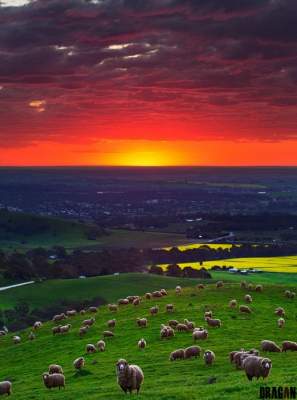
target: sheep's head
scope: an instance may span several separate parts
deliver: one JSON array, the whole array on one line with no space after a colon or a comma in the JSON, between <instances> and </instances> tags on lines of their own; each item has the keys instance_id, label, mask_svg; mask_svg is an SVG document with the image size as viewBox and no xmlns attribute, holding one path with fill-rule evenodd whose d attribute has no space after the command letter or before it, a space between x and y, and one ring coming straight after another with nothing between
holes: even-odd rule
<instances>
[{"instance_id":1,"label":"sheep's head","mask_svg":"<svg viewBox=\"0 0 297 400\"><path fill-rule=\"evenodd\" d=\"M272 363L270 359L266 358L264 358L261 362L262 369L267 371L271 369L272 367Z\"/></svg>"},{"instance_id":2,"label":"sheep's head","mask_svg":"<svg viewBox=\"0 0 297 400\"><path fill-rule=\"evenodd\" d=\"M128 362L124 359L119 359L116 365L116 366L118 373L123 373L128 367Z\"/></svg>"},{"instance_id":3,"label":"sheep's head","mask_svg":"<svg viewBox=\"0 0 297 400\"><path fill-rule=\"evenodd\" d=\"M43 377L44 382L47 382L49 377L49 373L45 373L47 372L43 373L42 377Z\"/></svg>"}]
</instances>

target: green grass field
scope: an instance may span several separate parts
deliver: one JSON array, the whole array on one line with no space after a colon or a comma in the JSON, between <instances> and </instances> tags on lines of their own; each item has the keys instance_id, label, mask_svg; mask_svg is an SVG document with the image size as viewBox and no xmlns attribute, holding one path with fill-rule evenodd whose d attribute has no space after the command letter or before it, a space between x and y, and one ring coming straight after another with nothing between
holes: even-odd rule
<instances>
[{"instance_id":1,"label":"green grass field","mask_svg":"<svg viewBox=\"0 0 297 400\"><path fill-rule=\"evenodd\" d=\"M281 256L279 257L266 257L244 258L238 258L218 260L208 261L203 262L203 267L210 270L213 266L217 266L224 267L222 266L232 267L240 269L258 269L267 272L297 273L297 256ZM201 268L200 262L189 262L187 263L180 263L178 264L182 269L188 266L199 269ZM159 266L166 270L168 264L162 264Z\"/></svg>"},{"instance_id":2,"label":"green grass field","mask_svg":"<svg viewBox=\"0 0 297 400\"><path fill-rule=\"evenodd\" d=\"M84 316L71 318L72 329L68 335L52 337L51 330L53 323L49 322L38 332L36 340L30 343L26 337L29 331L19 332L24 341L19 345L12 345L11 335L0 338L0 357L1 361L0 380L9 379L13 382L14 398L18 400L34 399L38 400L55 399L71 400L78 399L89 400L124 399L125 395L117 386L115 374L115 364L118 358L126 358L129 362L139 365L144 371L145 378L139 399L180 400L198 400L202 399L223 400L254 399L259 398L259 387L263 384L262 380L249 382L242 371L236 369L229 363L228 352L242 348L259 348L261 340L266 339L274 340L279 344L284 340L296 340L296 301L284 298L283 291L287 286L265 284L263 293L253 293L252 316L244 316L228 308L229 299L236 298L241 305L245 291L241 290L238 283L231 283L220 289L216 289L214 284L210 284L202 291L193 287L184 290L180 297L172 292L166 298L143 301L140 306L124 305L116 315L108 311L106 306L102 306L96 316L96 323L82 339L76 334ZM206 325L202 317L206 306L213 310L215 316L222 320L222 328L209 328L209 338L205 341L198 343L203 349L213 350L216 355L215 365L208 367L204 366L202 358L172 362L168 360L170 352L178 348L183 348L193 344L191 333L177 333L173 339L161 341L159 337L160 325L173 318L180 320L187 318L196 322L197 326ZM264 385L275 386L283 385L296 386L296 371L297 353L287 353L269 353L273 366L270 376ZM57 363L63 366L66 378L66 389L61 391L55 389L50 391L44 388L40 375L46 371L50 363ZM96 343L101 337L102 331L106 329L106 321L114 316L117 321L114 338L106 339L106 352L85 356L85 347L87 343ZM132 294L151 290L154 282L156 290L164 286L166 278L144 276L141 283L141 277L137 275L138 287L134 286ZM109 299L114 300L123 295L121 277L110 277L112 288ZM283 306L286 311L286 325L282 330L277 327L274 312L275 306ZM86 365L82 373L75 373L72 366L73 359L83 355L86 359ZM149 323L148 328L137 328L135 322L136 317L148 317ZM143 352L137 348L137 342L142 336L147 340L148 346ZM149 307L159 304L160 310L158 315L153 317L149 316ZM172 314L167 314L164 307L168 303L173 303L177 310ZM216 382L211 385L207 383L208 377L216 377ZM132 276L125 276L124 282L128 278L132 283ZM184 287L187 281L180 280Z\"/></svg>"}]
</instances>

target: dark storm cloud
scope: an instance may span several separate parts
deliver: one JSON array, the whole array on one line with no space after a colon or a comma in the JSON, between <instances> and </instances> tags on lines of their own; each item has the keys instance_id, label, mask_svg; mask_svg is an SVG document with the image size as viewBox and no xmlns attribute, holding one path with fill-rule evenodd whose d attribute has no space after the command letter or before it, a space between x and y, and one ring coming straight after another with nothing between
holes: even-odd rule
<instances>
[{"instance_id":1,"label":"dark storm cloud","mask_svg":"<svg viewBox=\"0 0 297 400\"><path fill-rule=\"evenodd\" d=\"M2 127L19 131L23 141L57 134L64 125L72 118L98 127L101 137L109 134L100 130L101 125L113 124L115 114L120 121L138 120L145 121L160 115L165 119L174 113L194 124L211 117L225 124L226 132L236 129L238 137L250 137L267 138L275 126L284 128L277 131L279 136L288 137L297 131L297 123L294 117L297 105L295 95L297 80L296 64L297 58L297 0L84 0L36 0L24 6L16 7L0 7L0 104L5 111L0 114ZM254 114L263 129L248 131L249 120ZM44 111L29 106L31 100L45 100Z\"/></svg>"}]
</instances>

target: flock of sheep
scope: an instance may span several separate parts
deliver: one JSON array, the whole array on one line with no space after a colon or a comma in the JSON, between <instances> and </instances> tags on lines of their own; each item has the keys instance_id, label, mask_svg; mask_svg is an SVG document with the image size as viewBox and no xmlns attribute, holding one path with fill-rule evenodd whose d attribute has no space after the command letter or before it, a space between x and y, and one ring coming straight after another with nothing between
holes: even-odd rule
<instances>
[{"instance_id":1,"label":"flock of sheep","mask_svg":"<svg viewBox=\"0 0 297 400\"><path fill-rule=\"evenodd\" d=\"M223 325L221 320L213 317L213 312L208 309L203 315L208 328L195 326L195 322L186 319L180 321L171 318L166 324L161 324L160 331L160 339L170 339L180 332L191 332L194 344L184 349L176 349L170 353L168 360L172 361L196 358L203 354L204 363L211 366L215 361L216 357L214 351L210 350L202 351L201 347L196 345L196 341L206 341L209 336L209 328L219 328ZM273 364L269 358L260 356L259 350L255 349L248 350L240 349L230 352L229 356L230 362L238 369L242 369L249 380L268 377ZM124 359L119 359L116 365L117 383L125 393L134 391L139 392L144 379L143 371L139 366L130 364ZM54 388L65 388L65 377L62 366L55 364L50 364L47 372L42 373L42 379L45 387L49 389ZM116 319L107 320L108 330L104 331L100 340L94 344L90 343L86 345L85 352L89 354L99 351L103 353L106 349L105 337L114 337L114 329L116 325ZM77 310L70 310L65 313L55 315L52 320L55 325L52 329L52 335L67 334L73 326L69 323L62 326L61 322L78 314ZM276 352L297 351L297 342L284 340L281 347L269 340L262 340L260 350L264 352ZM139 296L129 296L124 299L119 299L117 304L109 304L108 308L111 313L116 313L121 306L132 304L137 307L143 299ZM232 310L238 308L240 313L252 313L250 305L253 301L251 294L244 294L244 304L239 306L236 299L231 299L228 305ZM79 337L84 336L96 321L95 316L83 320L78 332ZM274 312L278 318L277 322L278 328L283 328L285 324L285 311L283 307L277 307ZM3 380L0 384L0 395L10 395L12 391L12 382ZM167 291L164 289L150 293L146 293L143 298L149 300L167 296ZM37 331L44 326L41 321L36 321L28 337L29 340L35 340ZM263 285L254 286L241 281L241 289L259 292L263 291ZM86 361L84 357L78 357L73 362L73 369L78 370L84 369ZM148 324L148 318L136 318L136 325L140 328L146 328ZM90 307L86 310L78 312L82 315L90 313L95 315L98 311L98 307ZM137 343L139 349L144 350L147 345L146 339L142 338ZM167 304L165 309L168 314L176 312L174 304ZM155 305L150 308L151 317L159 313L159 306ZM284 295L292 300L296 293L286 290ZM12 336L13 344L19 344L22 340L20 336ZM183 289L178 285L175 290L176 295L182 295ZM224 283L220 281L216 283L217 289L223 288ZM0 337L8 334L7 330L1 330ZM204 284L198 284L197 289L204 289Z\"/></svg>"}]
</instances>

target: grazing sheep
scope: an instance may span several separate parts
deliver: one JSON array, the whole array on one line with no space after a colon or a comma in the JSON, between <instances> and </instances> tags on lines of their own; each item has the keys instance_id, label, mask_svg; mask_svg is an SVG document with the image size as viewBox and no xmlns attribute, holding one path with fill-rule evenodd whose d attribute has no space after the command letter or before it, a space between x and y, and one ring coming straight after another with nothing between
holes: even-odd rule
<instances>
[{"instance_id":1,"label":"grazing sheep","mask_svg":"<svg viewBox=\"0 0 297 400\"><path fill-rule=\"evenodd\" d=\"M144 340L143 338L139 340L138 343L138 348L140 349L144 349L146 347L146 343L145 338Z\"/></svg>"},{"instance_id":2,"label":"grazing sheep","mask_svg":"<svg viewBox=\"0 0 297 400\"><path fill-rule=\"evenodd\" d=\"M88 309L89 312L93 313L97 313L98 312L98 308L94 306L90 306Z\"/></svg>"},{"instance_id":3,"label":"grazing sheep","mask_svg":"<svg viewBox=\"0 0 297 400\"><path fill-rule=\"evenodd\" d=\"M201 348L198 346L189 346L191 347L187 347L184 351L184 357L185 359L189 359L193 357L197 358L198 357L199 357L201 352Z\"/></svg>"},{"instance_id":4,"label":"grazing sheep","mask_svg":"<svg viewBox=\"0 0 297 400\"><path fill-rule=\"evenodd\" d=\"M152 297L155 298L163 297L162 293L159 291L155 291L152 293Z\"/></svg>"},{"instance_id":5,"label":"grazing sheep","mask_svg":"<svg viewBox=\"0 0 297 400\"><path fill-rule=\"evenodd\" d=\"M0 395L4 395L7 394L8 396L12 394L12 383L9 381L3 381L1 382L0 383Z\"/></svg>"},{"instance_id":6,"label":"grazing sheep","mask_svg":"<svg viewBox=\"0 0 297 400\"><path fill-rule=\"evenodd\" d=\"M98 351L103 352L105 351L105 347L106 347L105 341L101 340L99 340L96 345L97 345Z\"/></svg>"},{"instance_id":7,"label":"grazing sheep","mask_svg":"<svg viewBox=\"0 0 297 400\"><path fill-rule=\"evenodd\" d=\"M257 286L256 284L255 291L258 292L263 292L263 285L259 284Z\"/></svg>"},{"instance_id":8,"label":"grazing sheep","mask_svg":"<svg viewBox=\"0 0 297 400\"><path fill-rule=\"evenodd\" d=\"M103 337L113 337L114 335L114 333L110 331L106 330L108 331L104 331L103 333Z\"/></svg>"},{"instance_id":9,"label":"grazing sheep","mask_svg":"<svg viewBox=\"0 0 297 400\"><path fill-rule=\"evenodd\" d=\"M7 334L7 332L3 330L0 330L0 336L6 336Z\"/></svg>"},{"instance_id":10,"label":"grazing sheep","mask_svg":"<svg viewBox=\"0 0 297 400\"><path fill-rule=\"evenodd\" d=\"M87 326L80 327L79 332L79 336L81 337L86 334L89 328L88 324Z\"/></svg>"},{"instance_id":11,"label":"grazing sheep","mask_svg":"<svg viewBox=\"0 0 297 400\"><path fill-rule=\"evenodd\" d=\"M192 336L195 343L198 340L206 340L208 337L208 331L205 329L200 329L202 330L195 328L197 329L194 329Z\"/></svg>"},{"instance_id":12,"label":"grazing sheep","mask_svg":"<svg viewBox=\"0 0 297 400\"><path fill-rule=\"evenodd\" d=\"M115 328L116 324L116 320L114 319L110 320L107 322L107 327L110 328Z\"/></svg>"},{"instance_id":13,"label":"grazing sheep","mask_svg":"<svg viewBox=\"0 0 297 400\"><path fill-rule=\"evenodd\" d=\"M168 295L167 291L165 289L161 289L160 291L162 295L163 296L164 296Z\"/></svg>"},{"instance_id":14,"label":"grazing sheep","mask_svg":"<svg viewBox=\"0 0 297 400\"><path fill-rule=\"evenodd\" d=\"M97 351L95 345L91 344L87 344L86 347L86 353L89 354L95 353Z\"/></svg>"},{"instance_id":15,"label":"grazing sheep","mask_svg":"<svg viewBox=\"0 0 297 400\"><path fill-rule=\"evenodd\" d=\"M220 319L213 319L209 317L206 317L205 319L208 325L212 327L221 327L222 324Z\"/></svg>"},{"instance_id":16,"label":"grazing sheep","mask_svg":"<svg viewBox=\"0 0 297 400\"><path fill-rule=\"evenodd\" d=\"M281 350L279 346L274 342L269 340L263 340L261 343L261 349L262 351L273 352L281 352Z\"/></svg>"},{"instance_id":17,"label":"grazing sheep","mask_svg":"<svg viewBox=\"0 0 297 400\"><path fill-rule=\"evenodd\" d=\"M285 296L285 297L290 298L291 294L291 291L289 290L287 290L284 292Z\"/></svg>"},{"instance_id":18,"label":"grazing sheep","mask_svg":"<svg viewBox=\"0 0 297 400\"><path fill-rule=\"evenodd\" d=\"M61 332L61 326L59 325L60 326L53 327L52 330L53 335L60 334Z\"/></svg>"},{"instance_id":19,"label":"grazing sheep","mask_svg":"<svg viewBox=\"0 0 297 400\"><path fill-rule=\"evenodd\" d=\"M125 305L129 304L129 300L127 299L119 299L118 301L118 305Z\"/></svg>"},{"instance_id":20,"label":"grazing sheep","mask_svg":"<svg viewBox=\"0 0 297 400\"><path fill-rule=\"evenodd\" d=\"M53 322L55 322L63 320L67 318L68 317L64 314L66 313L62 313L60 314L54 315L54 317L52 319Z\"/></svg>"},{"instance_id":21,"label":"grazing sheep","mask_svg":"<svg viewBox=\"0 0 297 400\"><path fill-rule=\"evenodd\" d=\"M118 305L114 304L109 304L108 307L109 311L116 312L118 311Z\"/></svg>"},{"instance_id":22,"label":"grazing sheep","mask_svg":"<svg viewBox=\"0 0 297 400\"><path fill-rule=\"evenodd\" d=\"M237 300L233 299L231 301L230 299L229 306L231 308L236 308L237 306Z\"/></svg>"},{"instance_id":23,"label":"grazing sheep","mask_svg":"<svg viewBox=\"0 0 297 400\"><path fill-rule=\"evenodd\" d=\"M242 313L251 314L252 312L252 311L249 306L243 305L242 304L239 308L239 311Z\"/></svg>"},{"instance_id":24,"label":"grazing sheep","mask_svg":"<svg viewBox=\"0 0 297 400\"><path fill-rule=\"evenodd\" d=\"M33 340L36 338L36 335L31 331L29 335L28 334L28 339L32 341Z\"/></svg>"},{"instance_id":25,"label":"grazing sheep","mask_svg":"<svg viewBox=\"0 0 297 400\"><path fill-rule=\"evenodd\" d=\"M285 352L288 350L293 351L297 351L297 342L289 341L284 341L282 344L282 351Z\"/></svg>"},{"instance_id":26,"label":"grazing sheep","mask_svg":"<svg viewBox=\"0 0 297 400\"><path fill-rule=\"evenodd\" d=\"M176 320L170 320L169 319L168 324L171 328L176 328L176 326L177 326L179 322Z\"/></svg>"},{"instance_id":27,"label":"grazing sheep","mask_svg":"<svg viewBox=\"0 0 297 400\"><path fill-rule=\"evenodd\" d=\"M161 339L165 338L169 338L174 336L175 334L174 335L174 330L169 326L161 325L160 337Z\"/></svg>"},{"instance_id":28,"label":"grazing sheep","mask_svg":"<svg viewBox=\"0 0 297 400\"><path fill-rule=\"evenodd\" d=\"M140 305L140 298L136 298L134 299L132 304L135 306Z\"/></svg>"},{"instance_id":29,"label":"grazing sheep","mask_svg":"<svg viewBox=\"0 0 297 400\"><path fill-rule=\"evenodd\" d=\"M285 324L285 320L283 318L279 318L277 322L277 324L279 328L283 328Z\"/></svg>"},{"instance_id":30,"label":"grazing sheep","mask_svg":"<svg viewBox=\"0 0 297 400\"><path fill-rule=\"evenodd\" d=\"M71 324L66 324L68 325L61 326L60 329L60 333L68 333L71 327Z\"/></svg>"},{"instance_id":31,"label":"grazing sheep","mask_svg":"<svg viewBox=\"0 0 297 400\"><path fill-rule=\"evenodd\" d=\"M176 286L175 291L176 294L181 294L182 290L181 286L177 285L179 286Z\"/></svg>"},{"instance_id":32,"label":"grazing sheep","mask_svg":"<svg viewBox=\"0 0 297 400\"><path fill-rule=\"evenodd\" d=\"M189 330L186 324L178 323L176 327L176 330L179 332L188 332Z\"/></svg>"},{"instance_id":33,"label":"grazing sheep","mask_svg":"<svg viewBox=\"0 0 297 400\"><path fill-rule=\"evenodd\" d=\"M43 381L45 386L49 389L56 387L59 387L59 391L61 387L65 388L65 377L63 374L57 373L51 374L47 373L43 373L42 378L43 376Z\"/></svg>"},{"instance_id":34,"label":"grazing sheep","mask_svg":"<svg viewBox=\"0 0 297 400\"><path fill-rule=\"evenodd\" d=\"M148 322L146 318L137 318L136 322L139 327L147 327L148 323Z\"/></svg>"},{"instance_id":35,"label":"grazing sheep","mask_svg":"<svg viewBox=\"0 0 297 400\"><path fill-rule=\"evenodd\" d=\"M42 327L42 325L43 325L41 321L36 321L33 325L33 329L36 330Z\"/></svg>"},{"instance_id":36,"label":"grazing sheep","mask_svg":"<svg viewBox=\"0 0 297 400\"><path fill-rule=\"evenodd\" d=\"M48 373L51 374L58 373L63 374L63 369L60 365L56 364L51 364L50 366L49 364L49 369Z\"/></svg>"},{"instance_id":37,"label":"grazing sheep","mask_svg":"<svg viewBox=\"0 0 297 400\"><path fill-rule=\"evenodd\" d=\"M172 352L171 353L169 359L170 361L174 361L182 359L186 358L185 357L185 353L184 349L180 349L176 350Z\"/></svg>"},{"instance_id":38,"label":"grazing sheep","mask_svg":"<svg viewBox=\"0 0 297 400\"><path fill-rule=\"evenodd\" d=\"M168 313L173 312L174 312L174 305L172 304L167 304L166 307L166 312L170 312Z\"/></svg>"},{"instance_id":39,"label":"grazing sheep","mask_svg":"<svg viewBox=\"0 0 297 400\"><path fill-rule=\"evenodd\" d=\"M278 316L280 317L284 317L285 315L285 311L282 307L278 307L276 308L274 313Z\"/></svg>"},{"instance_id":40,"label":"grazing sheep","mask_svg":"<svg viewBox=\"0 0 297 400\"><path fill-rule=\"evenodd\" d=\"M208 318L206 317L212 318L213 314L212 311L206 311L204 314L204 318Z\"/></svg>"},{"instance_id":41,"label":"grazing sheep","mask_svg":"<svg viewBox=\"0 0 297 400\"><path fill-rule=\"evenodd\" d=\"M86 314L86 310L85 309L81 309L80 311L80 315L85 315Z\"/></svg>"},{"instance_id":42,"label":"grazing sheep","mask_svg":"<svg viewBox=\"0 0 297 400\"><path fill-rule=\"evenodd\" d=\"M82 322L82 325L85 326L92 326L95 322L95 318L90 318L92 319L87 319Z\"/></svg>"},{"instance_id":43,"label":"grazing sheep","mask_svg":"<svg viewBox=\"0 0 297 400\"><path fill-rule=\"evenodd\" d=\"M212 365L214 363L215 359L215 355L213 351L207 350L204 353L204 354L203 358L206 365Z\"/></svg>"},{"instance_id":44,"label":"grazing sheep","mask_svg":"<svg viewBox=\"0 0 297 400\"><path fill-rule=\"evenodd\" d=\"M244 359L251 355L259 356L259 351L255 349L251 349L253 350L247 351L241 350L237 352L233 355L233 359L232 361L235 365L237 369L242 369Z\"/></svg>"},{"instance_id":45,"label":"grazing sheep","mask_svg":"<svg viewBox=\"0 0 297 400\"><path fill-rule=\"evenodd\" d=\"M74 310L70 310L66 311L66 315L69 317L72 317L77 315L77 311L73 309Z\"/></svg>"},{"instance_id":46,"label":"grazing sheep","mask_svg":"<svg viewBox=\"0 0 297 400\"><path fill-rule=\"evenodd\" d=\"M159 310L159 307L158 306L154 306L150 308L150 313L152 316L157 314Z\"/></svg>"},{"instance_id":47,"label":"grazing sheep","mask_svg":"<svg viewBox=\"0 0 297 400\"><path fill-rule=\"evenodd\" d=\"M248 286L246 281L241 281L240 285L241 289L246 289L247 287Z\"/></svg>"},{"instance_id":48,"label":"grazing sheep","mask_svg":"<svg viewBox=\"0 0 297 400\"><path fill-rule=\"evenodd\" d=\"M196 285L197 289L204 289L205 287L205 285L200 283L199 285L198 283L197 287Z\"/></svg>"},{"instance_id":49,"label":"grazing sheep","mask_svg":"<svg viewBox=\"0 0 297 400\"><path fill-rule=\"evenodd\" d=\"M247 377L251 382L255 376L258 381L259 377L265 378L269 375L272 365L272 363L270 359L252 355L246 358L243 362L243 368L245 371Z\"/></svg>"},{"instance_id":50,"label":"grazing sheep","mask_svg":"<svg viewBox=\"0 0 297 400\"><path fill-rule=\"evenodd\" d=\"M85 360L84 357L80 357L76 359L75 359L73 363L74 368L78 370L82 369L83 368L85 364Z\"/></svg>"},{"instance_id":51,"label":"grazing sheep","mask_svg":"<svg viewBox=\"0 0 297 400\"><path fill-rule=\"evenodd\" d=\"M116 365L117 375L117 381L122 390L127 394L127 390L131 394L135 389L138 395L142 383L144 379L144 374L140 367L136 365L129 365L127 361L123 359L119 359Z\"/></svg>"},{"instance_id":52,"label":"grazing sheep","mask_svg":"<svg viewBox=\"0 0 297 400\"><path fill-rule=\"evenodd\" d=\"M295 292L291 292L290 297L292 299L296 297L296 293Z\"/></svg>"},{"instance_id":53,"label":"grazing sheep","mask_svg":"<svg viewBox=\"0 0 297 400\"><path fill-rule=\"evenodd\" d=\"M145 294L145 299L149 300L152 299L153 295L152 297L152 293L149 293L149 292Z\"/></svg>"},{"instance_id":54,"label":"grazing sheep","mask_svg":"<svg viewBox=\"0 0 297 400\"><path fill-rule=\"evenodd\" d=\"M21 337L19 336L13 336L13 342L14 344L18 344L21 343Z\"/></svg>"},{"instance_id":55,"label":"grazing sheep","mask_svg":"<svg viewBox=\"0 0 297 400\"><path fill-rule=\"evenodd\" d=\"M184 319L184 322L188 328L188 330L193 331L195 327L195 322L191 321L189 321L186 319Z\"/></svg>"},{"instance_id":56,"label":"grazing sheep","mask_svg":"<svg viewBox=\"0 0 297 400\"><path fill-rule=\"evenodd\" d=\"M223 281L220 281L216 282L216 288L222 288L224 285Z\"/></svg>"},{"instance_id":57,"label":"grazing sheep","mask_svg":"<svg viewBox=\"0 0 297 400\"><path fill-rule=\"evenodd\" d=\"M245 302L250 303L252 303L252 299L251 295L247 294L244 296L244 298Z\"/></svg>"}]
</instances>

